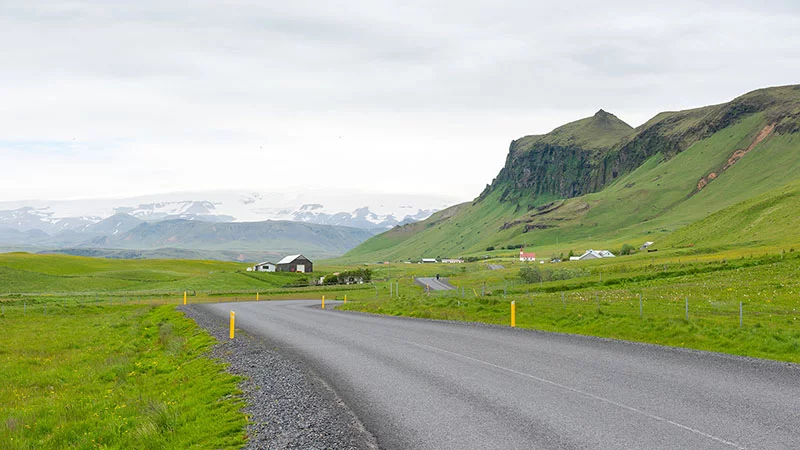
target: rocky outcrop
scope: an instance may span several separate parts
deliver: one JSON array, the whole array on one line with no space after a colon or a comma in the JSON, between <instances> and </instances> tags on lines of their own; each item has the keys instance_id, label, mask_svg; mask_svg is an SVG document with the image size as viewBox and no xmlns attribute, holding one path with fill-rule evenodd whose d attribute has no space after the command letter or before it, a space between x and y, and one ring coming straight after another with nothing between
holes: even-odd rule
<instances>
[{"instance_id":1,"label":"rocky outcrop","mask_svg":"<svg viewBox=\"0 0 800 450\"><path fill-rule=\"evenodd\" d=\"M697 190L702 188L773 132L786 133L800 131L800 105L797 99L800 86L786 86L755 91L724 104L683 111L661 113L635 130L613 115L602 110L593 116L562 126L545 135L524 137L511 143L505 165L493 183L487 187L478 200L495 191L501 192L500 201L524 204L526 200L533 201L538 198L571 198L600 190L619 177L631 172L655 155L660 155L665 159L671 158L698 142L754 113L763 113L768 124L750 147L734 152L726 165L698 181Z\"/></svg>"}]
</instances>

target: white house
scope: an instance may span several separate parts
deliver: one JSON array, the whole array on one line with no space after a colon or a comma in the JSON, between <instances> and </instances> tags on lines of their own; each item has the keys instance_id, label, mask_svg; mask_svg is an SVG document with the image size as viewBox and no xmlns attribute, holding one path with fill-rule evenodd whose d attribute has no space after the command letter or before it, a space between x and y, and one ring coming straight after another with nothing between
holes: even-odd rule
<instances>
[{"instance_id":1,"label":"white house","mask_svg":"<svg viewBox=\"0 0 800 450\"><path fill-rule=\"evenodd\" d=\"M257 264L253 267L253 271L260 272L275 272L276 270L276 266L274 263L270 262L264 262Z\"/></svg>"},{"instance_id":2,"label":"white house","mask_svg":"<svg viewBox=\"0 0 800 450\"><path fill-rule=\"evenodd\" d=\"M599 259L606 258L615 257L615 255L609 251L605 250L601 250L597 251L590 249L578 258L578 260L582 260Z\"/></svg>"},{"instance_id":3,"label":"white house","mask_svg":"<svg viewBox=\"0 0 800 450\"><path fill-rule=\"evenodd\" d=\"M441 260L442 263L452 263L456 264L458 263L462 263L465 261L462 259L458 258L452 259L454 258L446 258Z\"/></svg>"},{"instance_id":4,"label":"white house","mask_svg":"<svg viewBox=\"0 0 800 450\"><path fill-rule=\"evenodd\" d=\"M536 254L533 252L525 252L523 247L521 250L520 248L520 255L519 257L521 262L535 262L536 260Z\"/></svg>"}]
</instances>

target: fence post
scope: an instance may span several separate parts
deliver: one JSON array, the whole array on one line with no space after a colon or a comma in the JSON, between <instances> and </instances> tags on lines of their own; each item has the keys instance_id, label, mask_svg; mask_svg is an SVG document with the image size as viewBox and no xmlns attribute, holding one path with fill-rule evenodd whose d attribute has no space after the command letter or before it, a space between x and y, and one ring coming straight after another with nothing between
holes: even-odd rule
<instances>
[{"instance_id":1,"label":"fence post","mask_svg":"<svg viewBox=\"0 0 800 450\"><path fill-rule=\"evenodd\" d=\"M27 314L26 313L26 302L23 302L23 315Z\"/></svg>"},{"instance_id":2,"label":"fence post","mask_svg":"<svg viewBox=\"0 0 800 450\"><path fill-rule=\"evenodd\" d=\"M685 316L687 322L689 319L689 310L688 297L686 297L685 302Z\"/></svg>"},{"instance_id":3,"label":"fence post","mask_svg":"<svg viewBox=\"0 0 800 450\"><path fill-rule=\"evenodd\" d=\"M740 316L740 320L739 327L741 328L743 325L743 306L742 302L740 302L739 307Z\"/></svg>"},{"instance_id":4,"label":"fence post","mask_svg":"<svg viewBox=\"0 0 800 450\"><path fill-rule=\"evenodd\" d=\"M398 298L399 296L399 281L397 281L395 287L395 294Z\"/></svg>"},{"instance_id":5,"label":"fence post","mask_svg":"<svg viewBox=\"0 0 800 450\"><path fill-rule=\"evenodd\" d=\"M564 292L561 293L562 304L564 311L566 311L566 307L565 296Z\"/></svg>"},{"instance_id":6,"label":"fence post","mask_svg":"<svg viewBox=\"0 0 800 450\"><path fill-rule=\"evenodd\" d=\"M393 290L393 284L390 280L389 284L390 290L390 298L392 298Z\"/></svg>"},{"instance_id":7,"label":"fence post","mask_svg":"<svg viewBox=\"0 0 800 450\"><path fill-rule=\"evenodd\" d=\"M644 317L643 316L643 311L642 296L640 292L639 296L640 318Z\"/></svg>"},{"instance_id":8,"label":"fence post","mask_svg":"<svg viewBox=\"0 0 800 450\"><path fill-rule=\"evenodd\" d=\"M597 308L598 314L601 311L599 297L599 296L596 292L596 298Z\"/></svg>"}]
</instances>

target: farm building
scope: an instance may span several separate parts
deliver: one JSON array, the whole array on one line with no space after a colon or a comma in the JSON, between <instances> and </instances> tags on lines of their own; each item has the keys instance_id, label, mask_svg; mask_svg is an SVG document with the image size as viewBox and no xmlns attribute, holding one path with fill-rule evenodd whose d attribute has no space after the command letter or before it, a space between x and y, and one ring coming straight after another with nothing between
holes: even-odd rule
<instances>
[{"instance_id":1,"label":"farm building","mask_svg":"<svg viewBox=\"0 0 800 450\"><path fill-rule=\"evenodd\" d=\"M308 273L313 272L313 263L308 259L302 255L290 255L285 257L277 263L276 268L277 272L295 272Z\"/></svg>"},{"instance_id":2,"label":"farm building","mask_svg":"<svg viewBox=\"0 0 800 450\"><path fill-rule=\"evenodd\" d=\"M434 258L422 258L421 262L424 263L435 263L438 261Z\"/></svg>"},{"instance_id":3,"label":"farm building","mask_svg":"<svg viewBox=\"0 0 800 450\"><path fill-rule=\"evenodd\" d=\"M519 257L521 262L535 262L536 260L536 256L534 252L525 252L523 247L521 250L520 248L520 255Z\"/></svg>"},{"instance_id":4,"label":"farm building","mask_svg":"<svg viewBox=\"0 0 800 450\"><path fill-rule=\"evenodd\" d=\"M604 258L615 257L615 255L609 251L605 250L601 250L597 251L589 249L582 255L577 259L580 260L599 259Z\"/></svg>"},{"instance_id":5,"label":"farm building","mask_svg":"<svg viewBox=\"0 0 800 450\"><path fill-rule=\"evenodd\" d=\"M445 258L440 261L443 263L452 263L457 264L462 263L465 261L463 259L459 258Z\"/></svg>"},{"instance_id":6,"label":"farm building","mask_svg":"<svg viewBox=\"0 0 800 450\"><path fill-rule=\"evenodd\" d=\"M275 272L276 270L276 266L274 263L270 262L261 262L263 263L256 264L252 269L252 271L261 272Z\"/></svg>"}]
</instances>

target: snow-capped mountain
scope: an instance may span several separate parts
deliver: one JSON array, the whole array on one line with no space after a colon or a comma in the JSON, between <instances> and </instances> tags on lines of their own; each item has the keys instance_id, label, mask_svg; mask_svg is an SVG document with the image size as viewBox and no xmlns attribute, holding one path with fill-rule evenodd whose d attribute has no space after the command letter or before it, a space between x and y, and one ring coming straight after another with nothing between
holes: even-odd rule
<instances>
[{"instance_id":1,"label":"snow-capped mountain","mask_svg":"<svg viewBox=\"0 0 800 450\"><path fill-rule=\"evenodd\" d=\"M349 213L344 212L340 213L330 214L322 212L322 205L304 205L298 210L289 212L287 215L288 220L319 224L347 226L366 229L387 229L392 227L426 219L437 210L425 210L419 209L413 213L410 212L398 218L395 214L386 214L382 215L374 213L367 207L359 208Z\"/></svg>"},{"instance_id":2,"label":"snow-capped mountain","mask_svg":"<svg viewBox=\"0 0 800 450\"><path fill-rule=\"evenodd\" d=\"M102 217L81 215L71 217L58 215L49 208L45 207L34 208L30 206L26 206L12 210L0 210L0 227L12 229L20 231L39 230L51 235L66 231L82 230L89 226L102 220Z\"/></svg>"},{"instance_id":3,"label":"snow-capped mountain","mask_svg":"<svg viewBox=\"0 0 800 450\"><path fill-rule=\"evenodd\" d=\"M376 194L342 191L266 192L222 191L174 193L118 199L90 199L47 201L43 200L0 202L0 227L22 231L40 230L52 235L68 231L92 231L92 226L115 215L123 215L147 222L176 219L197 220L216 222L248 222L270 220L286 220L317 224L347 226L372 230L388 229L396 225L425 219L435 212L458 202L456 199L434 195Z\"/></svg>"}]
</instances>

